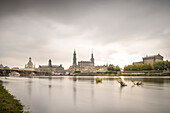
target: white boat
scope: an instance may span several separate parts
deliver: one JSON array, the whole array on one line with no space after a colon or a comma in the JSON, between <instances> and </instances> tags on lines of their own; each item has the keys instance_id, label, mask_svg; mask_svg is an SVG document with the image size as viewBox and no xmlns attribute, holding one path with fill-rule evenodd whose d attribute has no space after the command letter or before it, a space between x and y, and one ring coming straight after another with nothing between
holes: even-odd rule
<instances>
[{"instance_id":1,"label":"white boat","mask_svg":"<svg viewBox=\"0 0 170 113\"><path fill-rule=\"evenodd\" d=\"M14 72L9 73L9 76L12 77L19 77L20 75L20 73L14 71Z\"/></svg>"}]
</instances>

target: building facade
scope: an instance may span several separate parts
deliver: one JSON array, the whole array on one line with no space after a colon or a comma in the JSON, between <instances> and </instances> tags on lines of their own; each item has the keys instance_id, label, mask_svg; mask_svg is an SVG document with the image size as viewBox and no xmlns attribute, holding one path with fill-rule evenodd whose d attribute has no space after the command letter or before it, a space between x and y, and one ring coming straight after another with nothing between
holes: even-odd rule
<instances>
[{"instance_id":1,"label":"building facade","mask_svg":"<svg viewBox=\"0 0 170 113\"><path fill-rule=\"evenodd\" d=\"M39 69L40 72L44 72L55 73L63 73L64 71L64 69L60 63L59 67L58 65L52 65L52 61L53 60L49 59L48 65L39 65L38 71Z\"/></svg>"},{"instance_id":2,"label":"building facade","mask_svg":"<svg viewBox=\"0 0 170 113\"><path fill-rule=\"evenodd\" d=\"M90 61L79 61L78 64L78 68L82 69L85 68L89 68L94 67L94 63Z\"/></svg>"},{"instance_id":3,"label":"building facade","mask_svg":"<svg viewBox=\"0 0 170 113\"><path fill-rule=\"evenodd\" d=\"M107 71L108 65L107 63L107 65L97 66L95 66L95 69L97 73L103 73Z\"/></svg>"},{"instance_id":4,"label":"building facade","mask_svg":"<svg viewBox=\"0 0 170 113\"><path fill-rule=\"evenodd\" d=\"M95 67L94 69L94 61L93 52L92 52L90 61L78 61L78 65L77 63L76 52L74 49L73 58L73 64L74 65L70 66L69 70L72 71L77 71L86 72L90 72L94 71Z\"/></svg>"},{"instance_id":5,"label":"building facade","mask_svg":"<svg viewBox=\"0 0 170 113\"><path fill-rule=\"evenodd\" d=\"M25 68L30 69L34 69L36 67L34 66L33 65L33 64L31 60L31 57L29 57L29 60L27 64L25 64Z\"/></svg>"},{"instance_id":6,"label":"building facade","mask_svg":"<svg viewBox=\"0 0 170 113\"><path fill-rule=\"evenodd\" d=\"M158 55L149 56L143 57L143 63L152 64L158 61L163 61L163 55L162 57L159 53Z\"/></svg>"},{"instance_id":7,"label":"building facade","mask_svg":"<svg viewBox=\"0 0 170 113\"><path fill-rule=\"evenodd\" d=\"M152 64L158 61L163 61L163 55L162 57L159 53L158 55L149 56L143 57L143 61L137 62L133 62L133 64L146 64L144 63L148 64Z\"/></svg>"},{"instance_id":8,"label":"building facade","mask_svg":"<svg viewBox=\"0 0 170 113\"><path fill-rule=\"evenodd\" d=\"M0 65L0 69L3 69L4 67L1 63Z\"/></svg>"}]
</instances>

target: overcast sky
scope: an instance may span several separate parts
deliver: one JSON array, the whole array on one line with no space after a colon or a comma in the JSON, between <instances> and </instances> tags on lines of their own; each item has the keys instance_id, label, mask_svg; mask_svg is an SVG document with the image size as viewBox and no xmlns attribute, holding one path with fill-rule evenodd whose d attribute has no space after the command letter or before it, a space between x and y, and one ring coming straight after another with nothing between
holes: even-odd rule
<instances>
[{"instance_id":1,"label":"overcast sky","mask_svg":"<svg viewBox=\"0 0 170 113\"><path fill-rule=\"evenodd\" d=\"M164 56L164 60L170 60L170 1L162 0L116 0L118 1L110 0L65 0L55 1L45 0L47 1L39 0L0 0L0 64L6 65L12 67L16 66L22 68L28 62L28 58L31 57L36 67L48 63L48 59L52 59L53 64L57 65L62 64L67 69L72 63L74 48L76 51L78 61L85 60L90 60L90 59L93 50L95 61L95 65L114 64L122 67L125 65L130 64L136 61L142 61L142 57L149 55L154 55L159 53Z\"/></svg>"}]
</instances>

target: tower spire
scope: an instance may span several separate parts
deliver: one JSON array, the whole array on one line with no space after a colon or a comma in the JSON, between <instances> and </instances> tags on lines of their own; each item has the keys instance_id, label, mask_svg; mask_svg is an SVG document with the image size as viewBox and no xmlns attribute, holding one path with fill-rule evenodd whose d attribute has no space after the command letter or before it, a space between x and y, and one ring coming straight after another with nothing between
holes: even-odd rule
<instances>
[{"instance_id":1,"label":"tower spire","mask_svg":"<svg viewBox=\"0 0 170 113\"><path fill-rule=\"evenodd\" d=\"M74 48L73 59L73 68L76 68L77 64L77 60L76 62L77 59L76 56L76 52Z\"/></svg>"},{"instance_id":2,"label":"tower spire","mask_svg":"<svg viewBox=\"0 0 170 113\"><path fill-rule=\"evenodd\" d=\"M91 58L93 58L93 52L92 50Z\"/></svg>"},{"instance_id":3,"label":"tower spire","mask_svg":"<svg viewBox=\"0 0 170 113\"><path fill-rule=\"evenodd\" d=\"M93 51L92 52L91 57L91 61L93 64L94 67L94 62Z\"/></svg>"},{"instance_id":4,"label":"tower spire","mask_svg":"<svg viewBox=\"0 0 170 113\"><path fill-rule=\"evenodd\" d=\"M52 63L51 59L49 59L49 63L48 66L51 67L52 67Z\"/></svg>"},{"instance_id":5,"label":"tower spire","mask_svg":"<svg viewBox=\"0 0 170 113\"><path fill-rule=\"evenodd\" d=\"M31 62L31 57L29 57L29 62Z\"/></svg>"}]
</instances>

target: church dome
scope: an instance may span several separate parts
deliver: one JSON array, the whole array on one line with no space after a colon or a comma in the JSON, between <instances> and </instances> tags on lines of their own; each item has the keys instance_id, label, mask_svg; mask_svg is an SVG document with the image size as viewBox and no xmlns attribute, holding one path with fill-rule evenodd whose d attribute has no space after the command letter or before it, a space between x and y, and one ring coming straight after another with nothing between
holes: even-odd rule
<instances>
[{"instance_id":1,"label":"church dome","mask_svg":"<svg viewBox=\"0 0 170 113\"><path fill-rule=\"evenodd\" d=\"M29 66L27 67L33 67L33 63L29 61L27 65Z\"/></svg>"},{"instance_id":2,"label":"church dome","mask_svg":"<svg viewBox=\"0 0 170 113\"><path fill-rule=\"evenodd\" d=\"M31 60L31 56L29 59L29 61L26 66L26 68L33 68L33 64Z\"/></svg>"}]
</instances>

